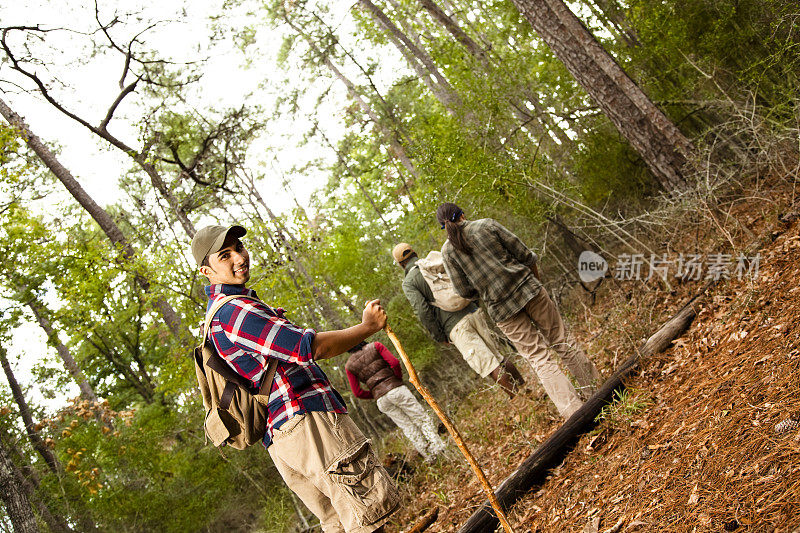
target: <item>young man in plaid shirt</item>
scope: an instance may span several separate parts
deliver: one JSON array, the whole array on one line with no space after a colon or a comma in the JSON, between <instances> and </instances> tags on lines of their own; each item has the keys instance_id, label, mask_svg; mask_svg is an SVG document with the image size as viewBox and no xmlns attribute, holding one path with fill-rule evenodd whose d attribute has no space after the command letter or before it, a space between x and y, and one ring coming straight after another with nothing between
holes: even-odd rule
<instances>
[{"instance_id":1,"label":"young man in plaid shirt","mask_svg":"<svg viewBox=\"0 0 800 533\"><path fill-rule=\"evenodd\" d=\"M366 304L360 324L343 330L320 332L298 327L285 318L283 309L274 309L260 301L254 291L245 287L250 277L249 254L239 239L247 232L243 227L209 226L198 231L192 242L192 252L201 272L211 283L206 289L209 310L216 299L232 295L242 295L224 304L212 320L209 331L214 347L235 371L250 381L257 390L272 358L279 360L269 394L267 430L263 442L285 482L320 520L324 532L368 533L380 531L399 502L398 492L385 470L377 461L368 441L348 416L344 401L315 361L339 355L383 328L387 316L377 299Z\"/></svg>"}]
</instances>

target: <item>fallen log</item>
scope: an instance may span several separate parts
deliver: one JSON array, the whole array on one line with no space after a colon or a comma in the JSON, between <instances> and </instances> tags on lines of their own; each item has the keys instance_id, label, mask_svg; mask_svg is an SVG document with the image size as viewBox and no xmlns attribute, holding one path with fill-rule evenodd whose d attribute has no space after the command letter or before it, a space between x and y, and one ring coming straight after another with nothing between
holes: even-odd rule
<instances>
[{"instance_id":1,"label":"fallen log","mask_svg":"<svg viewBox=\"0 0 800 533\"><path fill-rule=\"evenodd\" d=\"M530 490L532 486L543 481L550 468L561 462L581 435L591 427L604 406L611 401L614 390L622 386L622 382L638 364L641 358L656 354L666 349L672 341L686 331L696 315L700 296L712 284L709 283L679 311L648 339L633 355L623 362L620 366L592 397L543 443L497 488L495 495L502 508L507 509ZM492 507L487 501L472 515L459 530L460 533L494 532L499 520L494 516Z\"/></svg>"},{"instance_id":2,"label":"fallen log","mask_svg":"<svg viewBox=\"0 0 800 533\"><path fill-rule=\"evenodd\" d=\"M404 533L421 533L424 531L437 520L439 511L438 506L418 520L416 524L412 528Z\"/></svg>"}]
</instances>

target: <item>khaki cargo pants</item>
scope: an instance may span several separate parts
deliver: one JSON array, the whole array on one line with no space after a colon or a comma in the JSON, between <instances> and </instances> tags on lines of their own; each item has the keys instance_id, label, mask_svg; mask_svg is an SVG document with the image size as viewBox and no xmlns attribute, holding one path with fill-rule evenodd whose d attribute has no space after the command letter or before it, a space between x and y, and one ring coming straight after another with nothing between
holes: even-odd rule
<instances>
[{"instance_id":1,"label":"khaki cargo pants","mask_svg":"<svg viewBox=\"0 0 800 533\"><path fill-rule=\"evenodd\" d=\"M578 348L567 336L565 325L557 308L543 287L538 294L528 302L521 311L509 319L497 323L499 328L515 346L519 353L530 360L546 392L557 408L560 415L566 419L582 406L582 401L567 377L561 370L550 349L556 353L581 387L592 393L600 378L599 372L583 351Z\"/></svg>"},{"instance_id":2,"label":"khaki cargo pants","mask_svg":"<svg viewBox=\"0 0 800 533\"><path fill-rule=\"evenodd\" d=\"M324 533L369 533L383 525L399 504L399 493L387 472L378 462L369 442L348 415L329 412L309 412L292 417L273 433L273 441L268 450L279 472L288 486L320 520Z\"/></svg>"}]
</instances>

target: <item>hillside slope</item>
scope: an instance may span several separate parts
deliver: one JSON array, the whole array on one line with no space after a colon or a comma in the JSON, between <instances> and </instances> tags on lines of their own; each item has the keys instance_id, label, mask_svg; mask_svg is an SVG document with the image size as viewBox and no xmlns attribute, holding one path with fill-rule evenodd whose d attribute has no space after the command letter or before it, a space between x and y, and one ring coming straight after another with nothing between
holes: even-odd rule
<instances>
[{"instance_id":1,"label":"hillside slope","mask_svg":"<svg viewBox=\"0 0 800 533\"><path fill-rule=\"evenodd\" d=\"M511 523L520 531L794 531L800 524L800 424L800 396L797 383L800 372L800 236L796 215L779 218L775 208L768 213L763 204L749 203L732 210L734 215L751 227L733 236L739 246L754 235L773 235L760 250L760 268L757 279L731 279L715 287L689 331L665 353L644 361L614 405L608 407L595 430L584 436L543 486L535 488L510 512ZM497 390L481 389L450 409L472 449L495 487L560 424L540 388L507 402ZM697 290L701 283L675 286L670 294L634 290L617 283L604 303L586 311L585 320L573 320L578 334L606 377L655 326L662 322ZM402 482L406 502L390 531L404 531L421 515L437 506L441 516L428 531L455 531L485 499L469 468L454 454L453 460L432 466L419 465L415 474ZM791 204L791 191L784 190L783 204Z\"/></svg>"},{"instance_id":2,"label":"hillside slope","mask_svg":"<svg viewBox=\"0 0 800 533\"><path fill-rule=\"evenodd\" d=\"M517 507L516 523L525 523L529 531L578 531L600 518L600 532L618 525L620 530L717 531L793 531L800 523L800 426L786 420L800 420L800 322L800 236L797 222L763 250L760 276L754 284L734 279L718 287L687 334L667 352L643 362L640 373L628 383L629 390L594 433L583 438L573 452L543 487Z\"/></svg>"}]
</instances>

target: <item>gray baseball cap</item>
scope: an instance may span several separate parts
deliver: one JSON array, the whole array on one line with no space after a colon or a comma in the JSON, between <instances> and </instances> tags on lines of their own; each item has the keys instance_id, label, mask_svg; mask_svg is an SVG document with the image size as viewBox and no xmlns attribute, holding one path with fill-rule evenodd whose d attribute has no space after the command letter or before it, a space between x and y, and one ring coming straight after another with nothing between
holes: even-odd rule
<instances>
[{"instance_id":1,"label":"gray baseball cap","mask_svg":"<svg viewBox=\"0 0 800 533\"><path fill-rule=\"evenodd\" d=\"M246 234L246 230L239 225L225 226L214 225L205 227L198 231L193 238L191 246L193 256L198 266L200 266L206 256L220 251L228 236L239 238Z\"/></svg>"}]
</instances>

